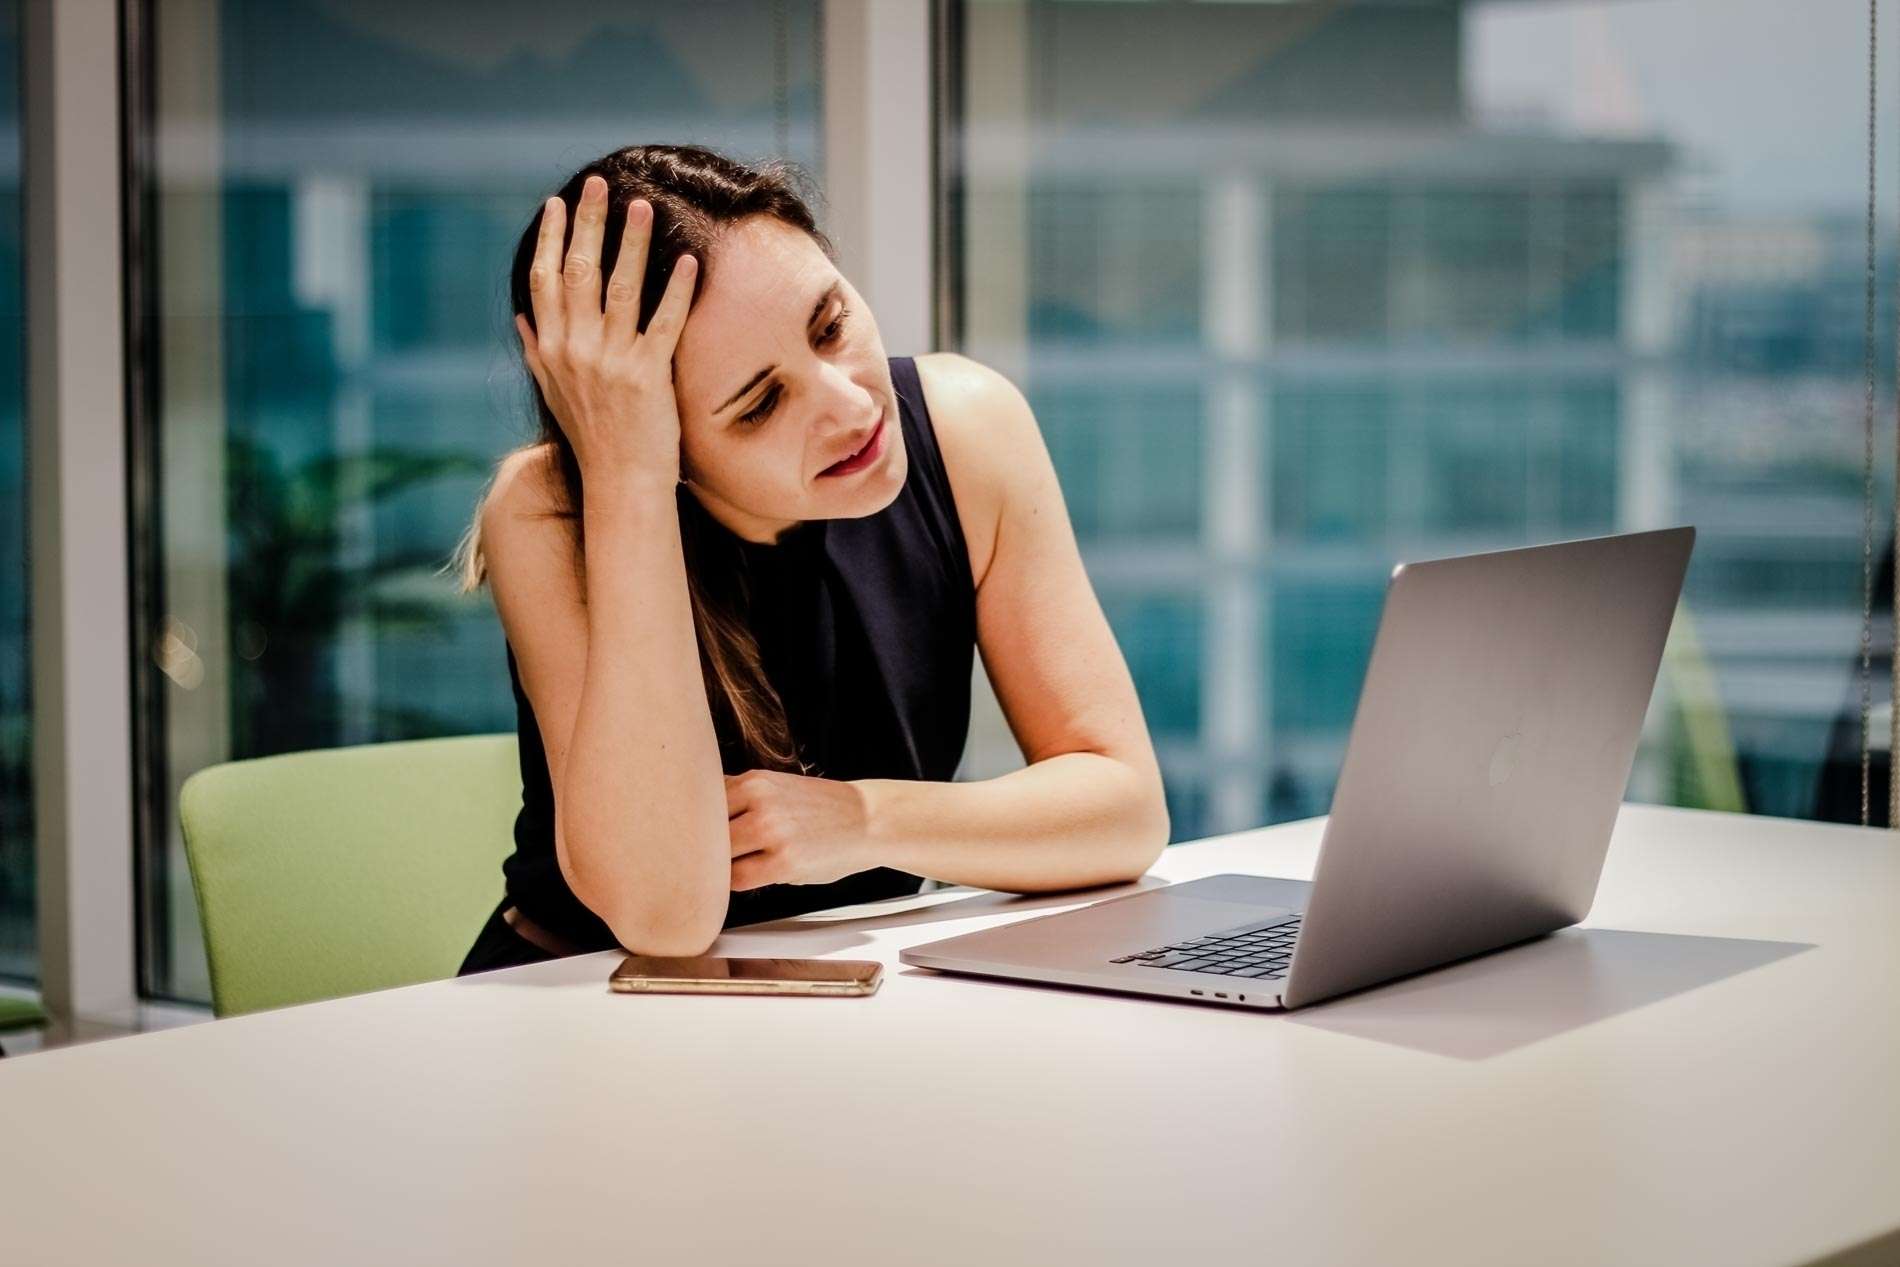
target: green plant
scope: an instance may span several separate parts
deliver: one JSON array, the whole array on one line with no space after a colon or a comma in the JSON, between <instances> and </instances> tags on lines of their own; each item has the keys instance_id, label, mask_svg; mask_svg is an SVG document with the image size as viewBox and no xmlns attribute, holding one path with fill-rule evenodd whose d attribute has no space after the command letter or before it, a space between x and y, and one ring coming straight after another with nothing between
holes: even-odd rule
<instances>
[{"instance_id":1,"label":"green plant","mask_svg":"<svg viewBox=\"0 0 1900 1267\"><path fill-rule=\"evenodd\" d=\"M387 447L352 453L326 453L288 465L265 444L236 434L227 438L228 587L232 660L233 756L250 756L331 745L338 742L342 708L329 660L338 638L352 622L369 621L379 635L443 636L457 606L452 584L433 575L448 553L449 544L404 542L386 549L381 541L364 561L349 558L351 511L372 510L404 492L445 478L486 475L488 463L474 454ZM432 719L408 709L378 709L379 740L437 732Z\"/></svg>"}]
</instances>

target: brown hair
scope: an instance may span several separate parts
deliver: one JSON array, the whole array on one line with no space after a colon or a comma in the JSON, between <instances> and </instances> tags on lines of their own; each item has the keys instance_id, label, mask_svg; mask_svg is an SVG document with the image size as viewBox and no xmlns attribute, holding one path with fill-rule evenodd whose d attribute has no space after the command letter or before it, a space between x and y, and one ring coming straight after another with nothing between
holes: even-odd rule
<instances>
[{"instance_id":1,"label":"brown hair","mask_svg":"<svg viewBox=\"0 0 1900 1267\"><path fill-rule=\"evenodd\" d=\"M599 270L610 277L617 258L628 204L636 196L651 203L653 214L647 258L639 296L637 328L643 332L663 296L674 265L682 254L693 253L700 269L694 297L703 293L715 262L714 246L724 229L749 216L768 215L805 232L835 261L835 248L819 228L802 189L801 170L782 159L747 166L697 145L638 145L618 149L581 167L557 191L568 208L566 236L571 241L573 218L587 176L598 174L608 182L608 203ZM744 587L719 583L696 566L706 553L695 516L681 515L681 527L689 593L709 706L732 723L744 748L761 767L800 770L782 700L764 675L758 643L744 619ZM581 472L572 447L530 373L540 431L535 443L552 445L564 503L556 514L572 525L577 560L584 558ZM534 322L528 279L543 213L538 208L518 239L510 275L511 308ZM485 580L479 508L450 565L464 593L478 588Z\"/></svg>"}]
</instances>

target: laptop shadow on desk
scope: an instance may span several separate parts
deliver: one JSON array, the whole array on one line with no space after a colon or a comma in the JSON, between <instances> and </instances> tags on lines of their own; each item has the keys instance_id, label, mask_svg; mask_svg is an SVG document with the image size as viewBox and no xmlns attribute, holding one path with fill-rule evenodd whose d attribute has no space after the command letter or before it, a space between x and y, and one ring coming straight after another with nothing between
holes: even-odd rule
<instances>
[{"instance_id":1,"label":"laptop shadow on desk","mask_svg":"<svg viewBox=\"0 0 1900 1267\"><path fill-rule=\"evenodd\" d=\"M1512 949L1468 961L1287 1014L1287 1022L1465 1060L1487 1059L1709 985L1812 948L1809 944L1573 927Z\"/></svg>"}]
</instances>

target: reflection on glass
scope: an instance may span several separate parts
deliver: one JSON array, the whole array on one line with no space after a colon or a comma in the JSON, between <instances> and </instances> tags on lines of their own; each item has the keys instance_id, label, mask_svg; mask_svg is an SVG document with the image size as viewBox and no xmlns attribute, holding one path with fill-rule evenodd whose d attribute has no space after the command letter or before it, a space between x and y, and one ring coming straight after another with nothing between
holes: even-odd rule
<instances>
[{"instance_id":1,"label":"reflection on glass","mask_svg":"<svg viewBox=\"0 0 1900 1267\"><path fill-rule=\"evenodd\" d=\"M961 117L947 122L961 171L962 348L1017 378L1043 421L1091 571L1135 676L1164 763L1177 840L1326 811L1394 562L1689 522L1701 535L1631 786L1635 799L1791 815L1828 814L1816 797L1831 729L1856 693L1860 591L1866 11L1860 0L1819 0L1794 10L1781 0L1192 5L995 0L961 7ZM1892 345L1880 339L1877 453L1892 451ZM1894 329L1891 251L1883 245L1877 331ZM1894 135L1891 82L1882 84L1882 135ZM1882 205L1880 241L1893 241L1894 215Z\"/></svg>"},{"instance_id":2,"label":"reflection on glass","mask_svg":"<svg viewBox=\"0 0 1900 1267\"><path fill-rule=\"evenodd\" d=\"M782 155L818 174L816 0L707 5L441 0L393 5L356 0L158 0L153 20L156 345L160 382L156 531L162 560L148 671L164 675L160 786L168 798L192 771L221 760L315 747L514 728L500 629L485 594L462 599L436 570L453 548L493 459L532 434L531 400L506 309L506 273L516 234L548 193L582 161L627 143L661 141L703 143L745 159ZM169 798L155 816L170 834L145 901L156 933L146 986L160 995L208 997L197 919Z\"/></svg>"},{"instance_id":3,"label":"reflection on glass","mask_svg":"<svg viewBox=\"0 0 1900 1267\"><path fill-rule=\"evenodd\" d=\"M29 981L37 979L34 822L33 818L29 633L28 513L25 478L26 452L25 419L21 85L20 78L20 4L15 0L0 0L0 977Z\"/></svg>"}]
</instances>

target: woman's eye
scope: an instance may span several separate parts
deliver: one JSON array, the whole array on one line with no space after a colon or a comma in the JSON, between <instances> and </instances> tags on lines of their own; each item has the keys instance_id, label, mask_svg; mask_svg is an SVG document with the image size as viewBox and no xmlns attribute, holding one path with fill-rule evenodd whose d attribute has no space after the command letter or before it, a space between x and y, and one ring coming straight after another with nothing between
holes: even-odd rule
<instances>
[{"instance_id":1,"label":"woman's eye","mask_svg":"<svg viewBox=\"0 0 1900 1267\"><path fill-rule=\"evenodd\" d=\"M841 336L841 329L850 312L849 308L842 308L837 316L827 328L822 341L828 344Z\"/></svg>"},{"instance_id":2,"label":"woman's eye","mask_svg":"<svg viewBox=\"0 0 1900 1267\"><path fill-rule=\"evenodd\" d=\"M767 420L777 403L779 393L776 388L762 400L761 404L742 416L740 420L746 424L757 425Z\"/></svg>"},{"instance_id":3,"label":"woman's eye","mask_svg":"<svg viewBox=\"0 0 1900 1267\"><path fill-rule=\"evenodd\" d=\"M779 393L776 387L752 410L740 416L740 422L753 426L760 425L768 419L778 403ZM822 334L820 341L822 345L829 345L842 337L842 327L850 313L849 308L843 308Z\"/></svg>"}]
</instances>

